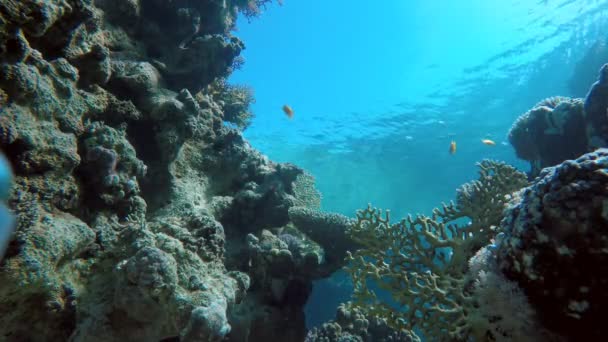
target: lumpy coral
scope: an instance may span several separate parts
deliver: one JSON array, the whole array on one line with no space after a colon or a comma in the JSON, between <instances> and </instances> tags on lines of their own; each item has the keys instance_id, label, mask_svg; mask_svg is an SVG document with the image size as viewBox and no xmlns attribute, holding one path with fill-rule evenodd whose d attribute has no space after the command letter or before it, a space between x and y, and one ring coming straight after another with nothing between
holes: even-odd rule
<instances>
[{"instance_id":1,"label":"lumpy coral","mask_svg":"<svg viewBox=\"0 0 608 342\"><path fill-rule=\"evenodd\" d=\"M608 81L605 77L608 73L608 63L599 70L598 81L593 84L584 99L574 99L563 97L554 97L548 98L538 103L531 109L519 117L512 126L508 134L509 140L519 158L529 161L531 166L530 175L535 178L543 168L556 165L566 160L575 158L596 148L608 146L608 118L606 114L608 107Z\"/></svg>"},{"instance_id":2,"label":"lumpy coral","mask_svg":"<svg viewBox=\"0 0 608 342\"><path fill-rule=\"evenodd\" d=\"M567 159L575 157L587 151L587 139L585 133L585 118L582 101L561 97L554 97L543 100L517 119L509 131L509 140L515 149L517 156L522 159L529 161L532 167L531 172L534 176L544 167L555 165Z\"/></svg>"},{"instance_id":3,"label":"lumpy coral","mask_svg":"<svg viewBox=\"0 0 608 342\"><path fill-rule=\"evenodd\" d=\"M305 342L336 342L341 341L364 342L420 342L420 338L410 331L397 331L390 328L382 318L371 316L367 316L360 310L343 304L338 307L335 320L328 322L317 328L313 328L306 336Z\"/></svg>"},{"instance_id":4,"label":"lumpy coral","mask_svg":"<svg viewBox=\"0 0 608 342\"><path fill-rule=\"evenodd\" d=\"M608 180L608 150L600 149L594 152L586 154L577 159L567 161L557 166L543 170L535 184L523 190L508 211L502 224L506 237L497 252L498 269L509 279L521 287L544 325L571 340L600 340L607 332L603 319L608 299L605 289L608 275L604 266L607 262L608 218L607 212L608 194L606 187Z\"/></svg>"},{"instance_id":5,"label":"lumpy coral","mask_svg":"<svg viewBox=\"0 0 608 342\"><path fill-rule=\"evenodd\" d=\"M244 241L248 233L261 236L265 230L289 225L288 209L303 197L294 191L294 181L304 171L293 165L274 163L249 146L238 130L226 126L223 121L231 121L244 129L251 116L249 106L253 95L240 87L223 87L212 94L209 85L223 80L238 63L243 43L231 34L237 14L260 8L268 1L110 1L69 0L63 1L3 1L0 6L0 147L15 171L14 185L8 194L7 206L16 214L16 229L0 266L0 339L4 341L45 340L99 341L180 339L184 341L251 340L270 331L279 334L281 317L291 317L294 324L277 336L304 336L303 307L314 272L300 271L322 260L323 250L296 230L281 232L282 244L295 260L293 273L302 277L284 287L289 295L278 304L271 294L282 289L275 281L261 287L257 275L269 270L247 268L248 256L257 265L263 265Z\"/></svg>"}]
</instances>

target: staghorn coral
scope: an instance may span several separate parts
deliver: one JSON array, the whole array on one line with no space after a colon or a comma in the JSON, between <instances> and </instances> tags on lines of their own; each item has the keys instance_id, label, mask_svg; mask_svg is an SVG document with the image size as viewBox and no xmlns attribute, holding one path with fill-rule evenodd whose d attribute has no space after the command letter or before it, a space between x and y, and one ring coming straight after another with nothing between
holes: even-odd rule
<instances>
[{"instance_id":1,"label":"staghorn coral","mask_svg":"<svg viewBox=\"0 0 608 342\"><path fill-rule=\"evenodd\" d=\"M362 247L348 255L348 264L346 268L354 283L353 302L348 306L359 309L367 315L385 319L388 325L397 330L420 331L426 339L439 340L448 338L465 339L470 333L469 312L475 303L466 288L468 282L466 275L469 259L496 234L496 228L502 218L502 212L509 198L510 194L526 185L526 176L510 166L496 161L485 160L479 164L480 170L479 179L464 185L458 190L456 204L443 205L442 209L435 209L430 217L422 215L414 217L409 216L397 223L391 223L389 212L384 215L380 210L370 207L357 213L357 221L350 228L347 234ZM384 300L383 293L391 297L390 301ZM462 223L463 219L469 219L469 223Z\"/></svg>"}]
</instances>

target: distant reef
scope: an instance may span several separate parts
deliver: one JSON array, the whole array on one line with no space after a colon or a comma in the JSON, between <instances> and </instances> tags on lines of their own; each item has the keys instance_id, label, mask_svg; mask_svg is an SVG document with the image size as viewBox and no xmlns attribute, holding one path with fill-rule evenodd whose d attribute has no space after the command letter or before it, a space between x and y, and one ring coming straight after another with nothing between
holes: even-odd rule
<instances>
[{"instance_id":1,"label":"distant reef","mask_svg":"<svg viewBox=\"0 0 608 342\"><path fill-rule=\"evenodd\" d=\"M15 172L9 194L3 191L11 177L1 165L0 199L15 216L16 228L0 264L0 341L184 341L310 341L599 341L608 334L604 320L608 299L605 289L608 282L608 149L604 149L608 140L608 66L604 67L585 99L553 98L543 101L519 118L509 136L518 156L532 163L529 176L500 161L480 161L478 178L457 188L455 201L440 206L429 215L418 215L391 222L390 214L369 206L352 217L320 211L321 197L310 174L292 164L273 162L250 146L240 133L251 121L252 90L227 83L226 79L241 63L242 42L232 34L237 15L254 18L270 0L7 0L0 2L0 148ZM338 308L335 319L307 332L303 310L315 280L327 277L344 268L356 286L351 300Z\"/></svg>"}]
</instances>

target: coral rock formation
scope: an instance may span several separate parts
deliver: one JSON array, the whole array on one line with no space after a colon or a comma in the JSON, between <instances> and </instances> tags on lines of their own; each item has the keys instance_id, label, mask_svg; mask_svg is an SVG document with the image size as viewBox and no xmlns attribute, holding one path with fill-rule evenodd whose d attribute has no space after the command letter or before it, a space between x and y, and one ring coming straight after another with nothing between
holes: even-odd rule
<instances>
[{"instance_id":1,"label":"coral rock formation","mask_svg":"<svg viewBox=\"0 0 608 342\"><path fill-rule=\"evenodd\" d=\"M607 333L603 318L608 300L604 286L608 282L607 263L608 217L607 213L608 195L606 188L608 181L608 149L600 149L574 160L567 161L557 166L543 170L535 184L521 192L518 199L508 211L502 224L506 237L497 252L498 267L503 274L521 287L544 325L571 340L600 340Z\"/></svg>"},{"instance_id":2,"label":"coral rock formation","mask_svg":"<svg viewBox=\"0 0 608 342\"><path fill-rule=\"evenodd\" d=\"M526 176L507 164L486 160L479 164L480 172L479 179L463 185L458 191L456 204L443 205L442 209L435 209L431 217L420 215L413 217L409 216L397 223L391 223L389 214L383 215L381 211L370 207L357 213L357 222L351 226L347 233L363 247L349 254L346 270L350 274L354 284L353 302L347 307L358 309L367 316L380 318L393 329L421 333L425 339L434 340L450 339L465 340L473 334L474 328L470 317L476 302L468 290L469 282L467 274L469 265L468 260L497 234L497 228L502 218L502 213L512 193L527 185Z\"/></svg>"},{"instance_id":3,"label":"coral rock formation","mask_svg":"<svg viewBox=\"0 0 608 342\"><path fill-rule=\"evenodd\" d=\"M509 132L509 140L515 149L517 156L522 159L529 161L531 166L530 175L535 178L543 168L556 165L566 160L575 158L596 148L608 146L608 116L606 115L608 108L608 63L600 69L598 80L591 87L585 99L573 99L562 97L554 97L543 100L537 104L530 110L519 117L512 126Z\"/></svg>"},{"instance_id":4,"label":"coral rock formation","mask_svg":"<svg viewBox=\"0 0 608 342\"><path fill-rule=\"evenodd\" d=\"M242 258L252 253L245 242L248 233L263 234L264 230L289 224L288 207L308 201L294 191L294 183L304 171L292 165L273 163L249 146L238 130L224 126L224 119L244 128L251 116L248 107L253 97L242 88L217 87L238 63L243 44L230 33L239 10L254 16L267 1L111 1L107 0L11 1L0 2L0 146L15 170L15 183L8 197L8 206L16 215L17 230L0 265L0 340L147 341L175 339L186 341L252 340L268 331L269 324L277 332L287 305L297 323L286 334L304 337L302 307L313 275L307 275L284 290L298 300L278 303L266 299L274 287L259 286L248 293L252 282ZM283 246L297 257L293 274L323 253L319 246L309 254L285 234ZM258 320L266 311L275 313L266 321Z\"/></svg>"}]
</instances>

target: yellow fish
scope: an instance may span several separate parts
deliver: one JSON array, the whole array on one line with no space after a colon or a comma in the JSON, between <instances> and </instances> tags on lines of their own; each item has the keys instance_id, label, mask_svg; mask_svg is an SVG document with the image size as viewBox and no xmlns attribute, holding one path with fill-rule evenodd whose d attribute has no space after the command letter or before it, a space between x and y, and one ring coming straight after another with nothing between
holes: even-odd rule
<instances>
[{"instance_id":1,"label":"yellow fish","mask_svg":"<svg viewBox=\"0 0 608 342\"><path fill-rule=\"evenodd\" d=\"M496 144L493 140L487 139L482 139L481 142L486 145L493 146L497 145Z\"/></svg>"},{"instance_id":2,"label":"yellow fish","mask_svg":"<svg viewBox=\"0 0 608 342\"><path fill-rule=\"evenodd\" d=\"M452 140L449 147L449 153L452 154L452 155L456 153L456 142L453 140Z\"/></svg>"},{"instance_id":3,"label":"yellow fish","mask_svg":"<svg viewBox=\"0 0 608 342\"><path fill-rule=\"evenodd\" d=\"M289 106L287 105L285 105L282 107L283 111L289 119L292 119L294 114L294 113L293 109Z\"/></svg>"}]
</instances>

